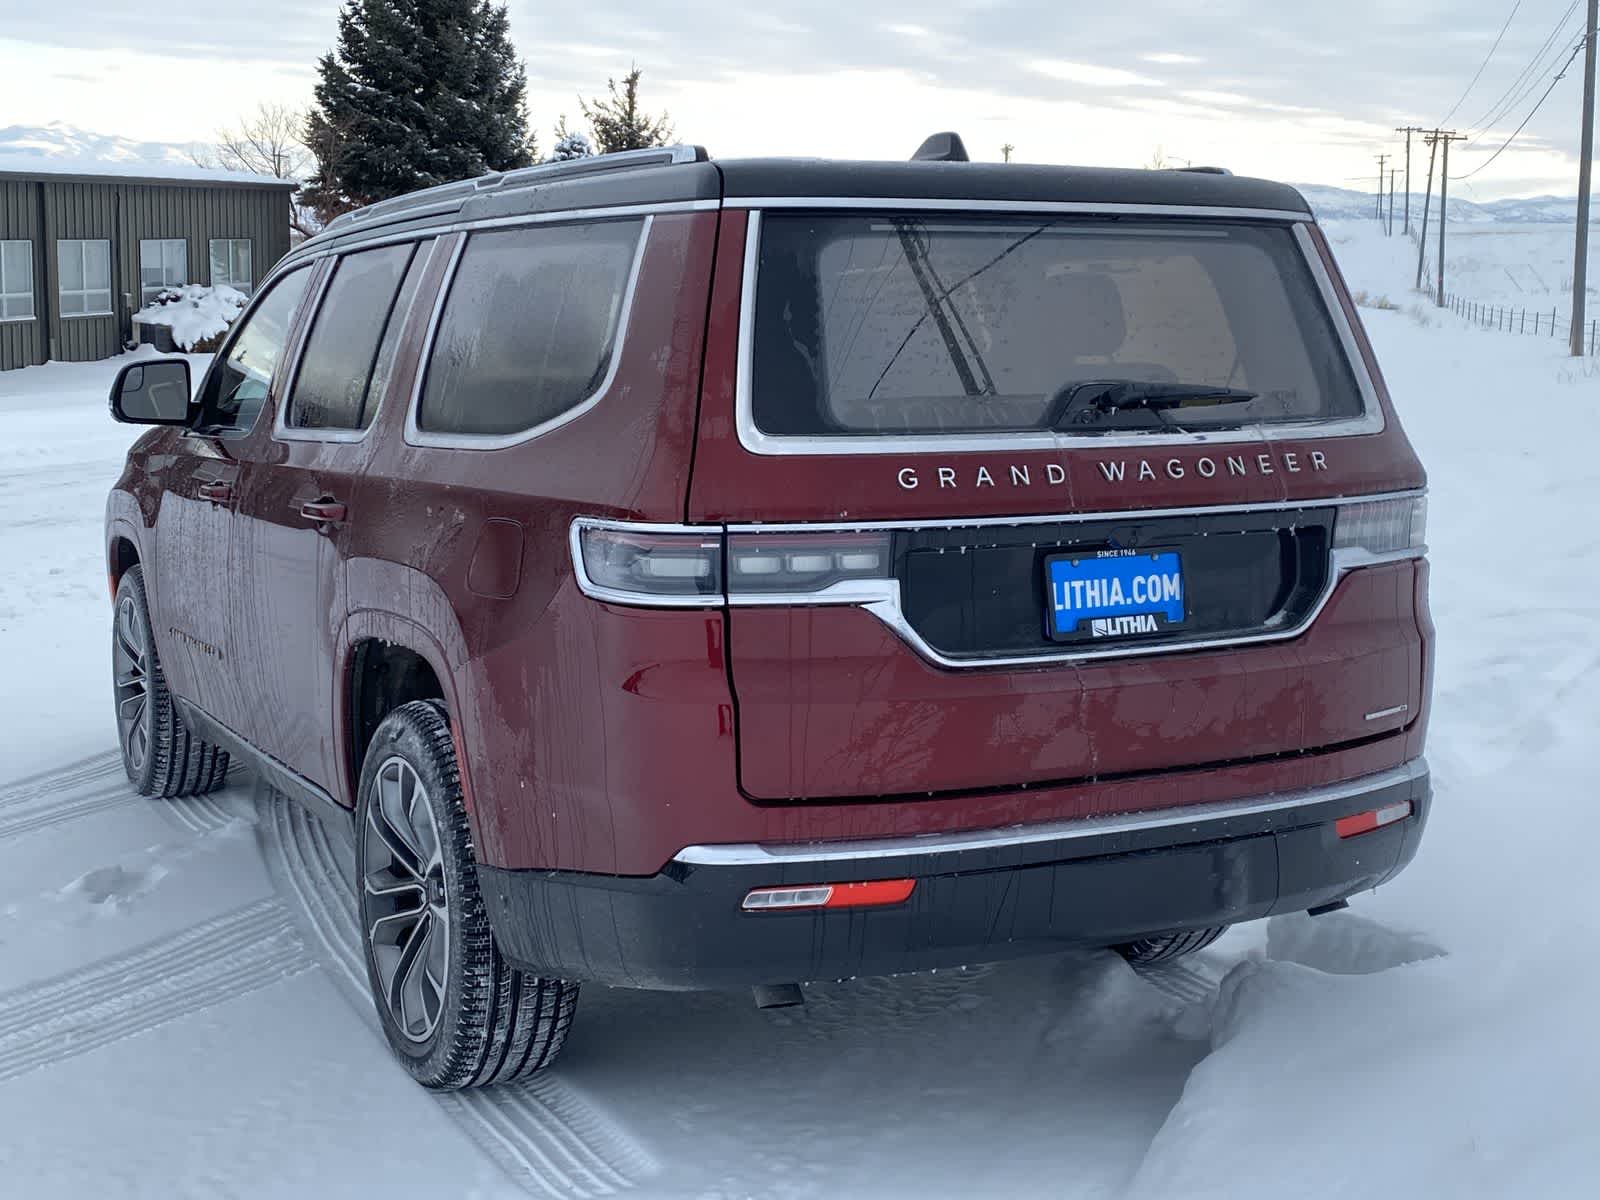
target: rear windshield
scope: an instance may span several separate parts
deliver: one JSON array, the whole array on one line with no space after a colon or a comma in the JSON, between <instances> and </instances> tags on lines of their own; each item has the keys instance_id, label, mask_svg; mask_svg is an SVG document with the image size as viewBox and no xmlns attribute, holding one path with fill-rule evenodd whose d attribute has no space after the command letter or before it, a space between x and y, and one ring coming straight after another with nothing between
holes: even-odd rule
<instances>
[{"instance_id":1,"label":"rear windshield","mask_svg":"<svg viewBox=\"0 0 1600 1200\"><path fill-rule=\"evenodd\" d=\"M1291 231L1287 227L1186 220L981 217L935 215L770 213L761 220L750 387L756 427L778 436L954 434L1058 429L1075 435L1150 429L1210 430L1262 423L1315 422L1360 416L1362 398L1316 285Z\"/></svg>"}]
</instances>

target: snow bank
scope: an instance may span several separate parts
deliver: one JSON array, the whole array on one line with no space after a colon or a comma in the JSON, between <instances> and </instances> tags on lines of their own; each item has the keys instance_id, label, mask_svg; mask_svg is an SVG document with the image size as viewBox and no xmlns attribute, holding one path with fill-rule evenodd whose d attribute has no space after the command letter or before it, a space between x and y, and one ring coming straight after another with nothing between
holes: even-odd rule
<instances>
[{"instance_id":1,"label":"snow bank","mask_svg":"<svg viewBox=\"0 0 1600 1200\"><path fill-rule=\"evenodd\" d=\"M1211 1009L1211 1047L1146 1156L1130 1196L1204 1198L1406 1196L1588 1198L1600 1180L1600 1046L1591 1012L1600 986L1600 905L1593 893L1594 730L1600 726L1600 545L1579 514L1593 512L1600 476L1591 437L1551 437L1551 429L1586 429L1600 397L1600 363L1566 358L1557 344L1474 331L1409 290L1407 244L1365 225L1329 230L1351 288L1389 297L1399 309L1362 311L1402 418L1430 473L1430 555L1438 656L1429 747L1436 793L1428 830L1415 863L1396 880L1339 915L1274 919L1265 945L1231 972Z\"/></svg>"},{"instance_id":2,"label":"snow bank","mask_svg":"<svg viewBox=\"0 0 1600 1200\"><path fill-rule=\"evenodd\" d=\"M133 319L135 323L171 326L174 343L187 352L197 344L217 336L227 329L248 301L243 293L229 286L186 285L180 288L165 289L157 295L152 303L135 313Z\"/></svg>"}]
</instances>

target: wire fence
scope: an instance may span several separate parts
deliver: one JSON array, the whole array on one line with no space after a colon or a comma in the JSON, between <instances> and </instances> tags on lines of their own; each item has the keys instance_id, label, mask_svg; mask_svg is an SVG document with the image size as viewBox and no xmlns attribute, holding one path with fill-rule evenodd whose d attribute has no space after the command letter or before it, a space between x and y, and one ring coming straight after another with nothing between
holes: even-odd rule
<instances>
[{"instance_id":1,"label":"wire fence","mask_svg":"<svg viewBox=\"0 0 1600 1200\"><path fill-rule=\"evenodd\" d=\"M1447 308L1476 327L1498 332L1530 336L1541 336L1565 341L1570 337L1571 319L1561 317L1559 307L1554 305L1549 313L1536 309L1486 304L1456 296L1447 298ZM1594 356L1600 346L1600 320L1590 320L1583 331L1586 355Z\"/></svg>"}]
</instances>

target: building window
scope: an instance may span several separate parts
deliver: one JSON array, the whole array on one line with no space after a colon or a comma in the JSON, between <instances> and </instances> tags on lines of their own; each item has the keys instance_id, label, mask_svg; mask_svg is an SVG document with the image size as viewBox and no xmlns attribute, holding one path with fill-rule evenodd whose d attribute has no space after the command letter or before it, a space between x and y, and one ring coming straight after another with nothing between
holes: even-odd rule
<instances>
[{"instance_id":1,"label":"building window","mask_svg":"<svg viewBox=\"0 0 1600 1200\"><path fill-rule=\"evenodd\" d=\"M106 240L58 240L58 259L60 310L61 317L112 316L112 303L110 242Z\"/></svg>"},{"instance_id":2,"label":"building window","mask_svg":"<svg viewBox=\"0 0 1600 1200\"><path fill-rule=\"evenodd\" d=\"M150 239L140 241L140 271L141 303L147 305L162 289L180 287L187 283L187 242L183 239Z\"/></svg>"},{"instance_id":3,"label":"building window","mask_svg":"<svg viewBox=\"0 0 1600 1200\"><path fill-rule=\"evenodd\" d=\"M0 240L0 321L33 319L34 315L32 242L25 240Z\"/></svg>"},{"instance_id":4,"label":"building window","mask_svg":"<svg viewBox=\"0 0 1600 1200\"><path fill-rule=\"evenodd\" d=\"M253 285L253 269L250 239L210 239L209 244L211 286L227 285L247 294L251 292Z\"/></svg>"}]
</instances>

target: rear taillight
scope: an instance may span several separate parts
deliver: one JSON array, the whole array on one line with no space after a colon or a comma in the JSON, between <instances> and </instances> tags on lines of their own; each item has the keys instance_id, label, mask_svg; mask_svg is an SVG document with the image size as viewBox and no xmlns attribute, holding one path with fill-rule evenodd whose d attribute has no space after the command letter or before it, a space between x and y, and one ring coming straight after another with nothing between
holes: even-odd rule
<instances>
[{"instance_id":1,"label":"rear taillight","mask_svg":"<svg viewBox=\"0 0 1600 1200\"><path fill-rule=\"evenodd\" d=\"M1337 515L1334 533L1334 550L1363 551L1375 555L1399 555L1421 551L1425 545L1426 521L1426 496L1416 495L1340 505Z\"/></svg>"},{"instance_id":2,"label":"rear taillight","mask_svg":"<svg viewBox=\"0 0 1600 1200\"><path fill-rule=\"evenodd\" d=\"M579 518L572 527L572 551L580 586L587 595L620 603L660 606L779 603L796 598L813 603L859 603L881 597L885 587L892 588L891 537L887 532L739 533L724 537L721 531Z\"/></svg>"},{"instance_id":3,"label":"rear taillight","mask_svg":"<svg viewBox=\"0 0 1600 1200\"><path fill-rule=\"evenodd\" d=\"M729 535L727 589L734 600L743 595L812 595L842 583L891 579L891 536L885 532L784 534L739 534Z\"/></svg>"},{"instance_id":4,"label":"rear taillight","mask_svg":"<svg viewBox=\"0 0 1600 1200\"><path fill-rule=\"evenodd\" d=\"M721 533L715 532L700 533L635 524L627 526L581 521L573 525L572 543L574 560L582 590L593 597L627 603L673 606L697 606L723 602Z\"/></svg>"}]
</instances>

